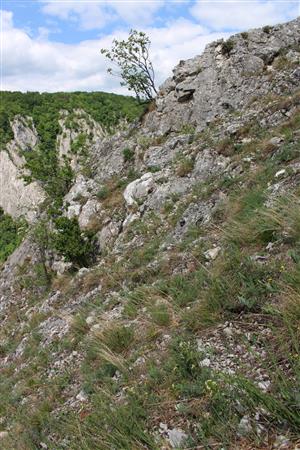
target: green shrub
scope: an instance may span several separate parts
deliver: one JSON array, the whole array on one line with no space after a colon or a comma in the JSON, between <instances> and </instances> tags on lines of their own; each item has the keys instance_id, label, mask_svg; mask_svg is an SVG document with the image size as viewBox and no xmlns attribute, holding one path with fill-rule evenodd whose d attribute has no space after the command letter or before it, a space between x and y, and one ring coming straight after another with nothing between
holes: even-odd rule
<instances>
[{"instance_id":1,"label":"green shrub","mask_svg":"<svg viewBox=\"0 0 300 450\"><path fill-rule=\"evenodd\" d=\"M103 339L104 343L108 346L110 350L117 353L121 353L125 351L129 348L132 343L134 339L134 332L131 327L127 327L120 325L116 325L112 327L107 329L103 333Z\"/></svg>"},{"instance_id":2,"label":"green shrub","mask_svg":"<svg viewBox=\"0 0 300 450\"><path fill-rule=\"evenodd\" d=\"M222 43L221 51L224 56L229 56L229 55L232 50L234 46L234 44L233 40L229 39L228 40Z\"/></svg>"},{"instance_id":3,"label":"green shrub","mask_svg":"<svg viewBox=\"0 0 300 450\"><path fill-rule=\"evenodd\" d=\"M4 213L3 209L0 207L0 263L6 260L9 255L16 249L21 242L24 236L26 229L26 222L23 220L15 220L10 216Z\"/></svg>"},{"instance_id":4,"label":"green shrub","mask_svg":"<svg viewBox=\"0 0 300 450\"><path fill-rule=\"evenodd\" d=\"M1 146L3 146L12 139L13 139L14 135L10 125L9 117L8 113L4 110L0 110L0 130L1 142Z\"/></svg>"},{"instance_id":5,"label":"green shrub","mask_svg":"<svg viewBox=\"0 0 300 450\"><path fill-rule=\"evenodd\" d=\"M205 280L205 276L204 271L200 270L190 274L180 275L176 275L169 279L156 284L158 291L165 295L173 301L177 306L183 307L198 299L201 292L202 292Z\"/></svg>"},{"instance_id":6,"label":"green shrub","mask_svg":"<svg viewBox=\"0 0 300 450\"><path fill-rule=\"evenodd\" d=\"M71 262L78 266L82 266L89 265L93 259L94 251L93 240L91 234L83 233L80 229L77 218L70 219L63 217L58 217L55 221L57 231L52 233L51 239L51 243L54 249L60 254L65 257L66 261Z\"/></svg>"},{"instance_id":7,"label":"green shrub","mask_svg":"<svg viewBox=\"0 0 300 450\"><path fill-rule=\"evenodd\" d=\"M86 154L86 147L87 135L84 133L80 133L77 137L71 144L71 152L77 155L82 155Z\"/></svg>"},{"instance_id":8,"label":"green shrub","mask_svg":"<svg viewBox=\"0 0 300 450\"><path fill-rule=\"evenodd\" d=\"M108 197L110 193L110 192L107 186L103 186L97 193L96 195L99 200L103 200L107 198L108 198Z\"/></svg>"},{"instance_id":9,"label":"green shrub","mask_svg":"<svg viewBox=\"0 0 300 450\"><path fill-rule=\"evenodd\" d=\"M272 27L267 25L268 26L264 26L263 28L263 32L267 34L270 34L271 30L272 32Z\"/></svg>"},{"instance_id":10,"label":"green shrub","mask_svg":"<svg viewBox=\"0 0 300 450\"><path fill-rule=\"evenodd\" d=\"M184 177L186 176L193 170L194 166L194 161L193 159L189 157L184 157L186 158L182 158L176 170L176 174L180 177Z\"/></svg>"},{"instance_id":11,"label":"green shrub","mask_svg":"<svg viewBox=\"0 0 300 450\"><path fill-rule=\"evenodd\" d=\"M128 148L126 148L123 150L123 154L124 160L125 162L129 162L134 160L135 152L132 150Z\"/></svg>"}]
</instances>

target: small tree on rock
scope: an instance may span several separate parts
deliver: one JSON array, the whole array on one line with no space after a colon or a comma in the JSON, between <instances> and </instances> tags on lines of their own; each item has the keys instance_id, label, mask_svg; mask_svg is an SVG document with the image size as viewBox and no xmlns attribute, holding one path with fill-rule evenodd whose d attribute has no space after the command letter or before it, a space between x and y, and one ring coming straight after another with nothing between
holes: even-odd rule
<instances>
[{"instance_id":1,"label":"small tree on rock","mask_svg":"<svg viewBox=\"0 0 300 450\"><path fill-rule=\"evenodd\" d=\"M113 45L111 50L101 49L101 53L105 55L108 59L114 63L119 67L119 71L115 72L112 68L108 68L108 73L122 77L121 86L127 86L128 90L135 92L136 97L140 100L152 100L154 95L157 94L157 90L155 86L155 76L153 66L149 58L149 50L151 42L148 36L143 32L135 30L131 30L127 40L113 40Z\"/></svg>"}]
</instances>

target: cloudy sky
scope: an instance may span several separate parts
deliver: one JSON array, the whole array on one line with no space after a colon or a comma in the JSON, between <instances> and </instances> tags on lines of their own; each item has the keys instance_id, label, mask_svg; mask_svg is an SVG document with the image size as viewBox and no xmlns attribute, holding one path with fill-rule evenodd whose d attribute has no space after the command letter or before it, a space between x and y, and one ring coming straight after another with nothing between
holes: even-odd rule
<instances>
[{"instance_id":1,"label":"cloudy sky","mask_svg":"<svg viewBox=\"0 0 300 450\"><path fill-rule=\"evenodd\" d=\"M208 42L250 28L287 21L297 17L300 13L300 0L130 0L1 0L1 90L42 91L72 91L76 90L91 91L100 90L119 93L124 92L117 79L107 74L108 63L100 53L100 48L109 48L113 38L126 38L131 28L143 30L151 37L151 56L156 72L158 84L171 74L171 70L180 59L186 59L200 53Z\"/></svg>"}]
</instances>

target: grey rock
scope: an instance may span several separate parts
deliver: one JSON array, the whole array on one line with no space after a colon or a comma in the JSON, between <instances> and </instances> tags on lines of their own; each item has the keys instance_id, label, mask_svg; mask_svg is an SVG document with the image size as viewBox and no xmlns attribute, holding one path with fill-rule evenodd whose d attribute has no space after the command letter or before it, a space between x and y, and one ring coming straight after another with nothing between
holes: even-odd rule
<instances>
[{"instance_id":1,"label":"grey rock","mask_svg":"<svg viewBox=\"0 0 300 450\"><path fill-rule=\"evenodd\" d=\"M199 366L202 367L209 367L211 366L211 362L209 358L205 358L199 362Z\"/></svg>"},{"instance_id":2,"label":"grey rock","mask_svg":"<svg viewBox=\"0 0 300 450\"><path fill-rule=\"evenodd\" d=\"M277 146L283 141L283 138L278 136L275 136L273 137L269 140L270 145L271 144Z\"/></svg>"},{"instance_id":3,"label":"grey rock","mask_svg":"<svg viewBox=\"0 0 300 450\"><path fill-rule=\"evenodd\" d=\"M221 250L221 247L217 246L204 252L204 256L209 260L213 260L217 257Z\"/></svg>"},{"instance_id":4,"label":"grey rock","mask_svg":"<svg viewBox=\"0 0 300 450\"><path fill-rule=\"evenodd\" d=\"M251 421L249 416L245 415L246 416L243 416L238 425L237 431L239 436L244 437L245 437L252 433L253 431L252 424L251 426Z\"/></svg>"},{"instance_id":5,"label":"grey rock","mask_svg":"<svg viewBox=\"0 0 300 450\"><path fill-rule=\"evenodd\" d=\"M30 117L24 117L20 115L16 115L11 123L11 127L14 134L14 140L16 144L21 150L28 151L36 146L38 142L37 132L34 126L33 122Z\"/></svg>"},{"instance_id":6,"label":"grey rock","mask_svg":"<svg viewBox=\"0 0 300 450\"><path fill-rule=\"evenodd\" d=\"M277 435L274 443L273 446L274 449L281 449L279 450L289 449L290 447L290 440L287 436L283 435ZM295 447L295 450L296 450L297 447Z\"/></svg>"},{"instance_id":7,"label":"grey rock","mask_svg":"<svg viewBox=\"0 0 300 450\"><path fill-rule=\"evenodd\" d=\"M86 402L88 399L86 394L82 391L81 391L77 394L76 399L81 402Z\"/></svg>"},{"instance_id":8,"label":"grey rock","mask_svg":"<svg viewBox=\"0 0 300 450\"><path fill-rule=\"evenodd\" d=\"M180 448L183 444L184 442L188 437L189 436L180 429L174 428L175 429L168 430L168 437L170 444L172 448Z\"/></svg>"},{"instance_id":9,"label":"grey rock","mask_svg":"<svg viewBox=\"0 0 300 450\"><path fill-rule=\"evenodd\" d=\"M102 210L101 205L98 200L94 199L91 199L86 202L82 208L78 218L78 222L81 229L85 230L90 229L92 229L99 219Z\"/></svg>"},{"instance_id":10,"label":"grey rock","mask_svg":"<svg viewBox=\"0 0 300 450\"><path fill-rule=\"evenodd\" d=\"M56 260L52 263L51 268L56 274L61 276L62 275L66 273L72 268L72 264L71 262L67 262L63 260Z\"/></svg>"},{"instance_id":11,"label":"grey rock","mask_svg":"<svg viewBox=\"0 0 300 450\"><path fill-rule=\"evenodd\" d=\"M109 248L113 243L119 234L121 228L121 224L119 222L111 221L97 233L97 238L99 245L100 249L102 249ZM124 228L124 223L123 226Z\"/></svg>"},{"instance_id":12,"label":"grey rock","mask_svg":"<svg viewBox=\"0 0 300 450\"><path fill-rule=\"evenodd\" d=\"M88 199L98 191L99 185L92 179L87 178L80 174L78 174L75 180L73 185L69 191L64 198L65 204L70 203L70 204L74 203L78 203L79 199Z\"/></svg>"},{"instance_id":13,"label":"grey rock","mask_svg":"<svg viewBox=\"0 0 300 450\"><path fill-rule=\"evenodd\" d=\"M14 139L6 145L6 150L0 151L0 205L5 212L15 217L25 216L29 222L34 222L37 216L38 208L41 203L45 198L45 194L40 185L36 182L27 183L22 179L23 175L29 175L29 172L24 170L25 159L21 151L30 151L37 145L38 141L37 133L30 118L17 115L11 123L11 125L14 135Z\"/></svg>"},{"instance_id":14,"label":"grey rock","mask_svg":"<svg viewBox=\"0 0 300 450\"><path fill-rule=\"evenodd\" d=\"M0 441L5 439L9 436L9 432L7 431L1 431L0 434Z\"/></svg>"},{"instance_id":15,"label":"grey rock","mask_svg":"<svg viewBox=\"0 0 300 450\"><path fill-rule=\"evenodd\" d=\"M282 169L278 171L275 173L275 178L279 178L280 177L286 173L286 170L284 169Z\"/></svg>"},{"instance_id":16,"label":"grey rock","mask_svg":"<svg viewBox=\"0 0 300 450\"><path fill-rule=\"evenodd\" d=\"M233 48L229 56L222 54L222 41L214 42L208 45L202 55L189 60L180 62L173 72L173 77L164 84L158 97L159 101L159 108L148 115L145 119L145 124L150 130L159 132L174 131L179 131L185 123L194 124L198 130L203 130L208 122L223 115L228 107L224 99L229 99L230 108L236 110L243 110L255 95L262 96L271 92L277 93L283 83L291 92L295 87L295 80L298 74L292 75L297 68L292 70L290 75L283 80L280 73L273 71L275 79L269 80L263 69L267 66L271 67L278 53L284 49L289 50L291 46L298 44L300 34L299 17L291 22L273 27L269 34L260 29L249 30L247 41L240 35L232 36ZM186 101L179 103L178 98ZM278 83L273 81L278 79Z\"/></svg>"},{"instance_id":17,"label":"grey rock","mask_svg":"<svg viewBox=\"0 0 300 450\"><path fill-rule=\"evenodd\" d=\"M205 149L197 155L195 162L194 168L192 174L193 177L197 179L197 181L205 181L211 176L217 173L220 174L224 171L229 163L229 159L212 151L208 149Z\"/></svg>"},{"instance_id":18,"label":"grey rock","mask_svg":"<svg viewBox=\"0 0 300 450\"><path fill-rule=\"evenodd\" d=\"M155 188L155 184L154 179L152 173L145 173L142 177L134 181L127 186L125 190L123 195L126 202L127 206L131 206L138 205L138 202L144 200Z\"/></svg>"},{"instance_id":19,"label":"grey rock","mask_svg":"<svg viewBox=\"0 0 300 450\"><path fill-rule=\"evenodd\" d=\"M161 169L171 163L171 162L177 154L182 152L183 148L190 143L191 139L191 135L178 135L180 136L175 136L167 140L163 145L155 147L151 146L145 151L143 159L144 163L148 168L152 167L156 167L159 169Z\"/></svg>"},{"instance_id":20,"label":"grey rock","mask_svg":"<svg viewBox=\"0 0 300 450\"><path fill-rule=\"evenodd\" d=\"M78 203L74 203L67 207L67 209L66 214L67 218L71 219L74 218L78 218L80 214L82 206Z\"/></svg>"}]
</instances>

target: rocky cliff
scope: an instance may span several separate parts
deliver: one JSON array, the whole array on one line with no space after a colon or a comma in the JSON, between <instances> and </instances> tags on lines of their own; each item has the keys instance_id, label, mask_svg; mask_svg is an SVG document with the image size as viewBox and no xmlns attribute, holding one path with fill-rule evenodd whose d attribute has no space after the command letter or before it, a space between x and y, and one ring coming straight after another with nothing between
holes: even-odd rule
<instances>
[{"instance_id":1,"label":"rocky cliff","mask_svg":"<svg viewBox=\"0 0 300 450\"><path fill-rule=\"evenodd\" d=\"M2 265L0 284L0 445L6 449L168 449L172 448L293 449L299 441L299 402L297 386L299 379L300 243L300 121L300 19L285 24L246 32L209 44L202 55L180 63L160 89L156 99L136 123L120 125L113 135L83 109L59 110L55 147L56 172L50 181L39 165L39 132L29 115L10 118L13 135L0 155L1 186L0 206L13 217L24 215L32 225L20 246Z\"/></svg>"}]
</instances>

